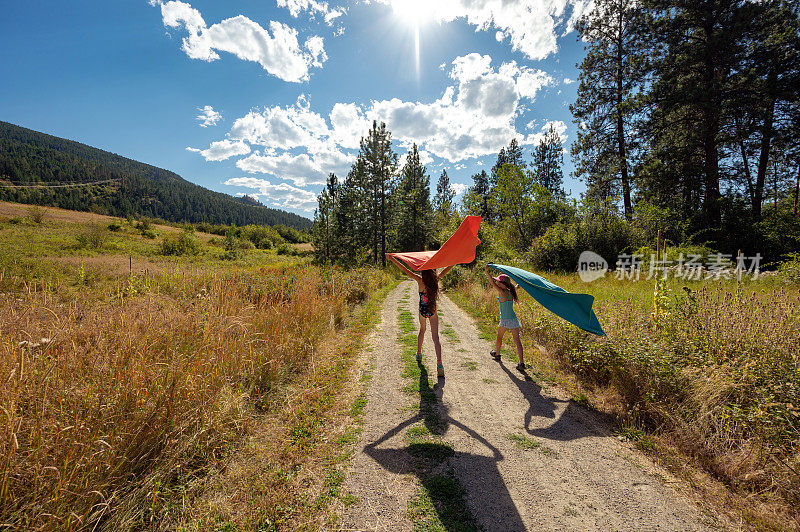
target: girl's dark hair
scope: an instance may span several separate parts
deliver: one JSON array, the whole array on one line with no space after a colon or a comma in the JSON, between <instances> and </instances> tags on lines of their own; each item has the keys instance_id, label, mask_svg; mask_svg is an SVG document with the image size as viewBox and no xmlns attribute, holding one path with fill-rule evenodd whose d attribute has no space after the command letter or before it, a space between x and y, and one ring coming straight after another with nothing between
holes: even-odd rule
<instances>
[{"instance_id":1,"label":"girl's dark hair","mask_svg":"<svg viewBox=\"0 0 800 532\"><path fill-rule=\"evenodd\" d=\"M422 270L421 275L425 288L429 306L432 310L436 308L436 305L438 293L438 279L435 270Z\"/></svg>"},{"instance_id":2,"label":"girl's dark hair","mask_svg":"<svg viewBox=\"0 0 800 532\"><path fill-rule=\"evenodd\" d=\"M511 280L509 279L505 279L502 284L510 291L513 300L516 302L518 301L518 298L516 290Z\"/></svg>"}]
</instances>

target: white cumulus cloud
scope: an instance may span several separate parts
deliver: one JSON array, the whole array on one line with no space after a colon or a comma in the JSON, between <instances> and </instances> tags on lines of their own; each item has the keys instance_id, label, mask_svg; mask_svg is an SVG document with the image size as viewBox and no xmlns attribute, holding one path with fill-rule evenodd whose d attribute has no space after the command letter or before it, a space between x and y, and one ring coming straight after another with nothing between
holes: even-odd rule
<instances>
[{"instance_id":1,"label":"white cumulus cloud","mask_svg":"<svg viewBox=\"0 0 800 532\"><path fill-rule=\"evenodd\" d=\"M454 59L449 75L456 85L447 87L439 99L430 103L404 101L397 99L373 101L364 116L386 122L395 139L407 145L414 142L432 154L452 162L496 153L514 137L526 143L525 137L516 132L514 122L520 111L520 100L533 100L540 89L554 83L553 78L543 71L518 66L515 62L503 63L495 70L490 56L473 53Z\"/></svg>"},{"instance_id":2,"label":"white cumulus cloud","mask_svg":"<svg viewBox=\"0 0 800 532\"><path fill-rule=\"evenodd\" d=\"M274 184L267 180L250 177L229 178L223 185L244 187L258 191L257 193L248 193L248 195L269 205L283 208L312 212L317 205L317 195L312 192L283 183Z\"/></svg>"},{"instance_id":3,"label":"white cumulus cloud","mask_svg":"<svg viewBox=\"0 0 800 532\"><path fill-rule=\"evenodd\" d=\"M359 148L360 139L366 134L371 125L370 121L366 118L362 109L357 105L350 103L336 103L331 111L329 116L332 128L331 137L341 148L354 149Z\"/></svg>"},{"instance_id":4,"label":"white cumulus cloud","mask_svg":"<svg viewBox=\"0 0 800 532\"><path fill-rule=\"evenodd\" d=\"M222 117L220 113L214 110L213 106L208 105L197 109L201 113L195 118L200 122L200 126L205 128L211 126L215 126Z\"/></svg>"},{"instance_id":5,"label":"white cumulus cloud","mask_svg":"<svg viewBox=\"0 0 800 532\"><path fill-rule=\"evenodd\" d=\"M536 60L542 59L557 51L557 28L564 27L563 34L571 31L581 14L586 11L589 0L436 0L425 3L422 8L426 10L425 16L440 22L450 22L456 20L464 20L478 31L494 30L496 40L503 43L507 38L513 50L521 52L531 59ZM571 7L569 20L565 23L567 9ZM399 4L394 0L379 0L385 3Z\"/></svg>"},{"instance_id":6,"label":"white cumulus cloud","mask_svg":"<svg viewBox=\"0 0 800 532\"><path fill-rule=\"evenodd\" d=\"M451 183L450 187L456 196L463 194L468 188L469 190L470 185L462 183Z\"/></svg>"},{"instance_id":7,"label":"white cumulus cloud","mask_svg":"<svg viewBox=\"0 0 800 532\"><path fill-rule=\"evenodd\" d=\"M353 159L345 154L338 152L322 152L311 155L307 153L302 153L295 155L285 152L278 154L270 154L256 152L236 162L236 166L247 173L258 174L269 174L283 179L292 181L297 186L315 185L324 184L329 173L333 172L341 175L346 173Z\"/></svg>"},{"instance_id":8,"label":"white cumulus cloud","mask_svg":"<svg viewBox=\"0 0 800 532\"><path fill-rule=\"evenodd\" d=\"M239 169L250 174L267 174L303 186L323 184L330 172L344 177L355 159L355 152L374 121L385 122L401 154L416 142L422 164L430 165L436 157L461 165L465 160L495 154L514 137L523 145L538 144L550 122L539 131L529 124L529 135L516 130L516 120L525 110L524 103L533 101L541 89L555 83L552 77L543 71L519 65L513 61L494 67L489 55L469 54L452 61L449 75L452 82L436 100L427 102L402 100L398 98L371 101L365 104L338 102L326 116L312 109L307 96L301 95L293 105L255 108L234 121L226 139L215 143L207 150L195 150L209 160L221 160L240 150L246 156L235 161ZM566 131L566 124L555 122L560 135Z\"/></svg>"},{"instance_id":9,"label":"white cumulus cloud","mask_svg":"<svg viewBox=\"0 0 800 532\"><path fill-rule=\"evenodd\" d=\"M187 146L186 150L192 152L199 153L208 161L220 161L228 159L235 156L247 155L252 150L246 143L239 141L234 141L227 139L212 142L209 148L203 150Z\"/></svg>"},{"instance_id":10,"label":"white cumulus cloud","mask_svg":"<svg viewBox=\"0 0 800 532\"><path fill-rule=\"evenodd\" d=\"M287 107L274 106L260 110L255 109L235 121L229 133L230 137L234 139L279 150L288 150L294 148L305 147L311 149L316 149L326 144L325 138L329 133L329 129L324 117L296 103L296 105Z\"/></svg>"},{"instance_id":11,"label":"white cumulus cloud","mask_svg":"<svg viewBox=\"0 0 800 532\"><path fill-rule=\"evenodd\" d=\"M284 107L278 106L252 110L235 121L228 134L228 138L215 143L207 150L191 150L199 153L208 160L220 160L236 154L236 147L242 150L241 155L250 155L237 161L235 165L245 172L269 174L291 181L300 186L324 183L329 173L346 174L355 157L344 150L358 148L360 138L366 134L369 127L359 107L347 104L336 104L330 116L331 125L319 114L311 109L306 97L302 94L294 105ZM251 147L258 147L257 151L250 154Z\"/></svg>"},{"instance_id":12,"label":"white cumulus cloud","mask_svg":"<svg viewBox=\"0 0 800 532\"><path fill-rule=\"evenodd\" d=\"M335 20L345 14L344 8L333 8L329 6L328 2L315 0L277 0L277 6L287 8L292 16L297 18L301 12L305 11L309 12L312 16L319 14L329 26L333 25Z\"/></svg>"},{"instance_id":13,"label":"white cumulus cloud","mask_svg":"<svg viewBox=\"0 0 800 532\"><path fill-rule=\"evenodd\" d=\"M189 35L182 40L182 50L191 58L210 62L219 59L218 51L230 53L242 60L256 62L267 72L285 81L294 82L301 82L309 79L309 68L314 67L320 68L327 59L321 37L313 36L306 40L302 48L299 43L297 31L288 25L270 20L268 29L242 15L226 19L218 23L208 26L199 11L187 3L176 0L150 0L152 6L160 6L163 23L166 27L186 30Z\"/></svg>"},{"instance_id":14,"label":"white cumulus cloud","mask_svg":"<svg viewBox=\"0 0 800 532\"><path fill-rule=\"evenodd\" d=\"M539 132L528 135L525 139L525 144L534 145L538 145L544 138L545 134L549 131L551 126L558 135L563 145L566 142L567 138L566 132L568 127L563 121L547 121L541 128Z\"/></svg>"}]
</instances>

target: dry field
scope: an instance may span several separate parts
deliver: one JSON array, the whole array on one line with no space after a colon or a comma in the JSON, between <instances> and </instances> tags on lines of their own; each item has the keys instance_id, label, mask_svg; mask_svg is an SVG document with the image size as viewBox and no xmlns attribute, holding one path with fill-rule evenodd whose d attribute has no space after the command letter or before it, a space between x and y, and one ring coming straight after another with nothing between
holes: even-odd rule
<instances>
[{"instance_id":1,"label":"dry field","mask_svg":"<svg viewBox=\"0 0 800 532\"><path fill-rule=\"evenodd\" d=\"M335 453L329 442L336 427L331 422L344 407L338 399L356 346L371 324L370 315L392 281L383 272L367 269L348 271L316 267L258 250L246 251L236 260L220 261L217 249L200 242L198 253L185 257L158 256L157 245L130 231L104 231L100 248L75 247L76 236L90 224L100 225L96 216L48 209L41 223L1 217L18 214L15 206L3 205L0 220L0 240L9 251L0 260L0 437L0 528L47 529L214 528L234 521L243 528L318 527L327 503L324 474ZM241 456L259 457L242 464Z\"/></svg>"}]
</instances>

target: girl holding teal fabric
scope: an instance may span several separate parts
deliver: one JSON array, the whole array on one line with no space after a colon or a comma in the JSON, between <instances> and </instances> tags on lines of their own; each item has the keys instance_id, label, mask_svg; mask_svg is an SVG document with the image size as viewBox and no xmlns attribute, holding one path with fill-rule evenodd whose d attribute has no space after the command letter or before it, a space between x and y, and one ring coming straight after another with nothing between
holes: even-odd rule
<instances>
[{"instance_id":1,"label":"girl holding teal fabric","mask_svg":"<svg viewBox=\"0 0 800 532\"><path fill-rule=\"evenodd\" d=\"M500 353L503 337L507 329L511 331L516 348L519 363L516 367L517 370L524 371L525 367L523 352L523 347L519 335L521 325L513 308L513 303L518 300L516 290L510 278L505 273L495 277L490 276L488 265L485 268L485 272L490 281L498 293L497 299L499 303L501 317L498 327L496 342L496 349L490 352L491 355L494 359L499 361L501 357Z\"/></svg>"}]
</instances>

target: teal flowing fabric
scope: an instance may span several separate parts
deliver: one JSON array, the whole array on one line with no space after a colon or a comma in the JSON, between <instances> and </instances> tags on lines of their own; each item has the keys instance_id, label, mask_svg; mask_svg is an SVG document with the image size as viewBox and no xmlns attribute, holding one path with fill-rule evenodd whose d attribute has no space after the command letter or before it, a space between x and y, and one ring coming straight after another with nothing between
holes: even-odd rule
<instances>
[{"instance_id":1,"label":"teal flowing fabric","mask_svg":"<svg viewBox=\"0 0 800 532\"><path fill-rule=\"evenodd\" d=\"M540 276L530 272L514 267L496 264L487 265L508 275L539 303L551 312L582 329L588 332L601 336L605 335L597 318L592 308L594 297L588 294L578 294L570 293Z\"/></svg>"}]
</instances>

